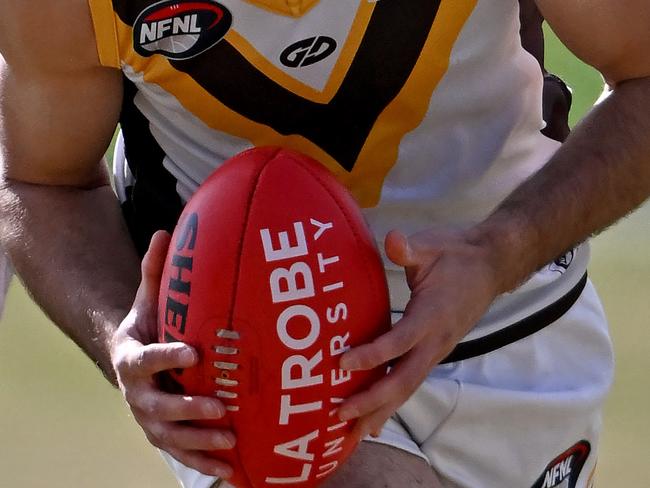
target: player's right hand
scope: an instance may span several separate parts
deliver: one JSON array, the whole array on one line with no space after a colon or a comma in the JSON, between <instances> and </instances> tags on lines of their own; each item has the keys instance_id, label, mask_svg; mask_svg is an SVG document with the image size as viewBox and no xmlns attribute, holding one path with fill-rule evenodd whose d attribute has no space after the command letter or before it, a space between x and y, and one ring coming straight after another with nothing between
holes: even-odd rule
<instances>
[{"instance_id":1,"label":"player's right hand","mask_svg":"<svg viewBox=\"0 0 650 488\"><path fill-rule=\"evenodd\" d=\"M369 370L383 364L391 364L390 372L365 391L357 393L347 398L338 411L341 420L358 419L355 427L361 435L370 434L378 436L385 422L421 385L435 366L449 354L485 313L499 291L499 274L493 260L494 252L475 238L476 230L439 227L421 231L408 237L399 231L391 231L386 238L386 254L392 262L404 267L411 295L403 315L391 330L367 344L360 345L346 352L341 359L341 367L346 370Z\"/></svg>"},{"instance_id":2,"label":"player's right hand","mask_svg":"<svg viewBox=\"0 0 650 488\"><path fill-rule=\"evenodd\" d=\"M198 357L194 349L182 343L162 344L156 343L156 325L158 292L165 258L170 239L166 232L158 232L153 236L149 249L142 262L142 279L132 308L115 333L111 350L112 363L116 373L119 387L135 418L153 445L167 452L180 462L207 475L228 478L232 473L231 467L223 462L208 456L205 451L209 451L232 448L236 442L232 432L217 429L191 426L185 421L205 419L217 419L225 416L225 406L217 399L206 397L175 395L161 391L156 378L159 373L170 369L191 367L197 363Z\"/></svg>"}]
</instances>

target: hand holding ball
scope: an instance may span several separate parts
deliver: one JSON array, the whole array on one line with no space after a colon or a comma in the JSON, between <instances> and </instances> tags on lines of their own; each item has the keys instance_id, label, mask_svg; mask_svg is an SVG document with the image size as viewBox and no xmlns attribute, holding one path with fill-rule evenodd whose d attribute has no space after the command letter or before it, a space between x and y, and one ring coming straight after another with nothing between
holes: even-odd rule
<instances>
[{"instance_id":1,"label":"hand holding ball","mask_svg":"<svg viewBox=\"0 0 650 488\"><path fill-rule=\"evenodd\" d=\"M340 422L335 410L347 396L367 388L386 373L385 369L349 372L339 369L339 358L348 348L372 341L390 328L389 304L383 267L371 236L352 197L322 165L298 153L276 148L257 148L242 153L222 165L205 182L187 204L174 233L165 265L159 299L159 335L162 342L182 341L195 347L202 358L196 367L169 373L186 394L219 397L229 409L226 418L204 424L229 428L237 437L237 446L232 450L213 453L231 464L236 474L229 481L239 488L256 488L280 486L314 487L339 467L360 440L353 435L353 422Z\"/></svg>"}]
</instances>

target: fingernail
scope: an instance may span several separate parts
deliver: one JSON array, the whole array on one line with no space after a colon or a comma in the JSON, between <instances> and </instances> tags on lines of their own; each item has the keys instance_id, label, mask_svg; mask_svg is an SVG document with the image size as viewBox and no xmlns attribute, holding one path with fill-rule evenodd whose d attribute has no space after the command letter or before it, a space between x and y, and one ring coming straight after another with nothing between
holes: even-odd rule
<instances>
[{"instance_id":1,"label":"fingernail","mask_svg":"<svg viewBox=\"0 0 650 488\"><path fill-rule=\"evenodd\" d=\"M360 367L359 366L358 362L354 361L354 360L347 357L348 356L343 356L340 361L340 365L341 369L349 371L353 371L358 369Z\"/></svg>"},{"instance_id":2,"label":"fingernail","mask_svg":"<svg viewBox=\"0 0 650 488\"><path fill-rule=\"evenodd\" d=\"M207 417L212 418L222 418L225 412L220 403L208 403L204 408L204 413Z\"/></svg>"},{"instance_id":3,"label":"fingernail","mask_svg":"<svg viewBox=\"0 0 650 488\"><path fill-rule=\"evenodd\" d=\"M235 445L235 440L234 436L229 435L220 433L215 435L213 441L215 446L219 449L232 449Z\"/></svg>"},{"instance_id":4,"label":"fingernail","mask_svg":"<svg viewBox=\"0 0 650 488\"><path fill-rule=\"evenodd\" d=\"M226 435L225 438L226 438L227 448L230 449L236 446L236 437L233 435Z\"/></svg>"},{"instance_id":5,"label":"fingernail","mask_svg":"<svg viewBox=\"0 0 650 488\"><path fill-rule=\"evenodd\" d=\"M180 355L180 359L183 363L187 364L191 364L193 363L195 359L195 355L193 351L189 349L185 349L181 351Z\"/></svg>"},{"instance_id":6,"label":"fingernail","mask_svg":"<svg viewBox=\"0 0 650 488\"><path fill-rule=\"evenodd\" d=\"M233 472L231 468L215 468L214 471L215 476L226 479L230 478L232 476Z\"/></svg>"},{"instance_id":7,"label":"fingernail","mask_svg":"<svg viewBox=\"0 0 650 488\"><path fill-rule=\"evenodd\" d=\"M413 251L408 239L409 238L405 238L405 256L406 258L409 262L413 260Z\"/></svg>"},{"instance_id":8,"label":"fingernail","mask_svg":"<svg viewBox=\"0 0 650 488\"><path fill-rule=\"evenodd\" d=\"M348 407L346 408L340 409L338 414L341 421L347 421L356 418L360 415L358 410L352 407Z\"/></svg>"}]
</instances>

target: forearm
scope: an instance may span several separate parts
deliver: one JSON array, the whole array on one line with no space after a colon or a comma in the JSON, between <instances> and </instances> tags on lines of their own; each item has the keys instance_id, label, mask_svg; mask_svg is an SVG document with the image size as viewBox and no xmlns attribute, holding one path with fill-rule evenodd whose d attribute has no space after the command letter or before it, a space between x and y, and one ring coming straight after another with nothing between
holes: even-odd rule
<instances>
[{"instance_id":1,"label":"forearm","mask_svg":"<svg viewBox=\"0 0 650 488\"><path fill-rule=\"evenodd\" d=\"M565 251L607 227L640 205L650 194L650 84L650 78L626 81L619 85L611 96L588 115L544 168L514 191L484 222L472 230L472 240L488 248L499 277L498 291L504 292L515 287L535 271Z\"/></svg>"},{"instance_id":2,"label":"forearm","mask_svg":"<svg viewBox=\"0 0 650 488\"><path fill-rule=\"evenodd\" d=\"M109 355L112 335L130 309L139 281L139 260L127 234L118 205L110 187L103 185L88 189L26 184L9 180L1 191L3 235L3 245L9 253L17 272L36 301L56 324L79 345L114 384L115 380Z\"/></svg>"}]
</instances>

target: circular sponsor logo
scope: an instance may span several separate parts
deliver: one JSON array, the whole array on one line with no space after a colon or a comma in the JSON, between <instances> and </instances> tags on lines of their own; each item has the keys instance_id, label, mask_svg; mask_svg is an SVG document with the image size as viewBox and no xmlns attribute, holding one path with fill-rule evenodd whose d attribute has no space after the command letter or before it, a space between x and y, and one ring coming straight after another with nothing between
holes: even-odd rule
<instances>
[{"instance_id":1,"label":"circular sponsor logo","mask_svg":"<svg viewBox=\"0 0 650 488\"><path fill-rule=\"evenodd\" d=\"M228 9L217 2L210 0L181 1L177 0L165 0L148 7L142 11L134 23L133 34L134 50L142 56L148 57L154 54L160 54L168 58L176 60L188 59L202 53L216 44L225 36L232 24L232 15Z\"/></svg>"}]
</instances>

